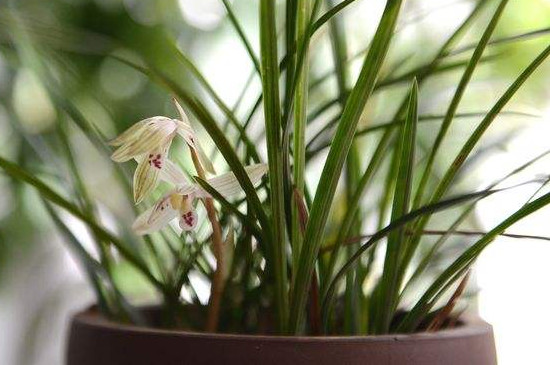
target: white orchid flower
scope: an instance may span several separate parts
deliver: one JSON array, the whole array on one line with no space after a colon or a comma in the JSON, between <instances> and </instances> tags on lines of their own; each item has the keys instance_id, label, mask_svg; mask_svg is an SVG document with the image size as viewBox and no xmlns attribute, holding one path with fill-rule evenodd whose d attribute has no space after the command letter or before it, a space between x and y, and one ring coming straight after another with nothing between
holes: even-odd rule
<instances>
[{"instance_id":1,"label":"white orchid flower","mask_svg":"<svg viewBox=\"0 0 550 365\"><path fill-rule=\"evenodd\" d=\"M178 186L165 195L152 207L143 213L138 217L133 225L133 229L136 233L141 235L148 234L161 229L175 219L179 217L179 225L182 230L187 231L193 230L197 226L198 218L195 208L195 200L212 197L201 186L195 183L190 183L187 179L179 181ZM242 192L241 186L232 172L229 172L206 180L208 184L218 191L221 195L227 198ZM254 186L257 186L267 171L267 164L256 164L256 165L245 166L245 170Z\"/></svg>"},{"instance_id":2,"label":"white orchid flower","mask_svg":"<svg viewBox=\"0 0 550 365\"><path fill-rule=\"evenodd\" d=\"M111 157L115 162L124 162L134 159L139 163L134 175L134 199L136 204L141 202L157 185L159 178L170 182L180 179L183 175L175 170L173 165L167 159L170 146L176 135L180 135L185 141L189 147L196 151L204 168L209 172L213 172L213 168L196 139L195 133L188 119L180 105L175 101L181 120L173 119L161 116L157 116L140 121L134 125L110 142L111 145L118 147Z\"/></svg>"}]
</instances>

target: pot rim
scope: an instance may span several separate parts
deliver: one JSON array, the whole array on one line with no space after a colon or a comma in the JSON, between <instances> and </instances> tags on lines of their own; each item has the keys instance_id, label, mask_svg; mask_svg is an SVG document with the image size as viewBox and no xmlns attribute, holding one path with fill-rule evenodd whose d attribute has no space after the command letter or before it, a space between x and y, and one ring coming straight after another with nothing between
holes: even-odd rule
<instances>
[{"instance_id":1,"label":"pot rim","mask_svg":"<svg viewBox=\"0 0 550 365\"><path fill-rule=\"evenodd\" d=\"M481 335L493 330L492 326L477 316L466 316L461 319L462 324L454 328L441 330L433 332L421 332L405 334L365 335L343 336L306 336L262 335L231 333L219 333L164 329L119 323L109 320L92 308L74 314L72 319L73 323L92 328L123 333L178 337L188 337L204 339L221 340L258 341L281 342L322 343L331 342L376 342L393 341L400 342L446 340Z\"/></svg>"}]
</instances>

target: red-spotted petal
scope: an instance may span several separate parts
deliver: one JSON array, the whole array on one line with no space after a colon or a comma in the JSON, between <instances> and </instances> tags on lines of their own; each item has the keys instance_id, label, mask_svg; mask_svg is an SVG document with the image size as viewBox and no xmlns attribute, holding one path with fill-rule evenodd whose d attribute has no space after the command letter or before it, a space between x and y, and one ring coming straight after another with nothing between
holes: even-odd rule
<instances>
[{"instance_id":1,"label":"red-spotted petal","mask_svg":"<svg viewBox=\"0 0 550 365\"><path fill-rule=\"evenodd\" d=\"M134 174L134 199L136 204L141 202L146 196L154 190L157 184L161 171L164 167L167 159L167 154L171 143L168 144L158 149L152 151L146 155L139 158L141 160L138 164L138 166Z\"/></svg>"},{"instance_id":2,"label":"red-spotted petal","mask_svg":"<svg viewBox=\"0 0 550 365\"><path fill-rule=\"evenodd\" d=\"M134 223L132 227L136 233L142 235L151 233L162 228L179 215L179 210L174 207L174 193L168 193L153 206L139 216Z\"/></svg>"},{"instance_id":3,"label":"red-spotted petal","mask_svg":"<svg viewBox=\"0 0 550 365\"><path fill-rule=\"evenodd\" d=\"M180 228L184 231L191 231L195 229L197 225L198 221L198 216L195 210L191 207L190 209L182 211L180 211L180 215L179 224Z\"/></svg>"}]
</instances>

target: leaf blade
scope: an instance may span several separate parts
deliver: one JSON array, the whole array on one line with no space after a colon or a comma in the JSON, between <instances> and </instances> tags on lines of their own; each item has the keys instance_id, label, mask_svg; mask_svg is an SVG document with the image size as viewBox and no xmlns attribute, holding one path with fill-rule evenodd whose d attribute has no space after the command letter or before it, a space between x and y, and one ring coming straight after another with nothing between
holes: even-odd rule
<instances>
[{"instance_id":1,"label":"leaf blade","mask_svg":"<svg viewBox=\"0 0 550 365\"><path fill-rule=\"evenodd\" d=\"M395 221L409 212L410 196L412 190L416 135L416 127L418 123L418 85L415 78L411 87L408 108L408 112L406 120L402 127L401 138L399 145L401 153L395 189L391 220ZM400 265L401 255L406 244L405 233L406 225L389 234L383 272L380 282L380 290L378 298L381 302L378 307L383 311L378 316L378 332L383 333L388 332L392 320L398 303L400 279L407 268Z\"/></svg>"},{"instance_id":2,"label":"leaf blade","mask_svg":"<svg viewBox=\"0 0 550 365\"><path fill-rule=\"evenodd\" d=\"M402 0L388 0L386 7L358 80L349 97L339 126L322 173L317 193L312 205L310 218L304 238L304 243L300 258L300 266L292 287L290 328L292 332L296 332L302 320L309 285L314 265L320 246L320 242L328 216L328 211L332 202L340 174L352 140L359 117L375 85L380 68L387 53L401 5Z\"/></svg>"}]
</instances>

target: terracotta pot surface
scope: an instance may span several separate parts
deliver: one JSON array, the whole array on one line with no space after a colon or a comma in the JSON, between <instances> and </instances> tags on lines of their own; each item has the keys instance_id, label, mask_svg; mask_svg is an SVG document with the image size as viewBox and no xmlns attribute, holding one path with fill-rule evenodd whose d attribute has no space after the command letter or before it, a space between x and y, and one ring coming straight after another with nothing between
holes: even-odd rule
<instances>
[{"instance_id":1,"label":"terracotta pot surface","mask_svg":"<svg viewBox=\"0 0 550 365\"><path fill-rule=\"evenodd\" d=\"M68 345L67 365L119 365L232 364L286 364L298 365L303 364L321 365L325 364L428 365L436 364L441 365L492 365L497 364L492 327L481 320L466 320L465 324L456 328L432 333L421 333L406 335L363 336L351 337L295 337L216 334L165 330L117 324L106 320L93 311L86 311L76 315L72 320Z\"/></svg>"}]
</instances>

